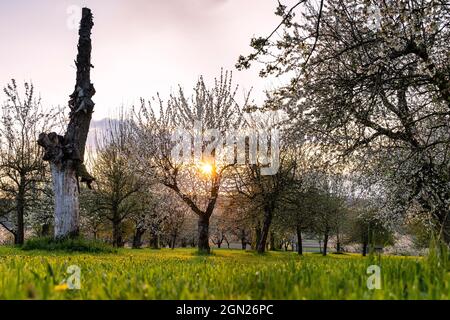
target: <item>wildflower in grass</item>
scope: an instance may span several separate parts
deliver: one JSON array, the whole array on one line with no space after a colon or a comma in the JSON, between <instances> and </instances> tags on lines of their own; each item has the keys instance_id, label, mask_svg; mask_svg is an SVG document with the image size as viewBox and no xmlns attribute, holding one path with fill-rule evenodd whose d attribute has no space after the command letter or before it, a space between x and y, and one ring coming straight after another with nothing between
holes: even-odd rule
<instances>
[{"instance_id":1,"label":"wildflower in grass","mask_svg":"<svg viewBox=\"0 0 450 320\"><path fill-rule=\"evenodd\" d=\"M60 284L54 287L54 290L58 292L63 291L65 291L69 289L68 285L67 283L64 283Z\"/></svg>"}]
</instances>

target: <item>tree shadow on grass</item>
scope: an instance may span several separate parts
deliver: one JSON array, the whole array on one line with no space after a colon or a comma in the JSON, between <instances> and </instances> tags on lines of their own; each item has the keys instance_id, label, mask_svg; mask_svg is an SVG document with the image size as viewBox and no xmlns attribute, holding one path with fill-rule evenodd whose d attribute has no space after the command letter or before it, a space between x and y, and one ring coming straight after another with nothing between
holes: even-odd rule
<instances>
[{"instance_id":1,"label":"tree shadow on grass","mask_svg":"<svg viewBox=\"0 0 450 320\"><path fill-rule=\"evenodd\" d=\"M25 251L39 250L44 251L56 251L88 253L117 253L118 250L107 244L99 241L89 240L81 238L67 239L59 239L57 240L50 237L40 237L38 238L32 238L25 242L21 249Z\"/></svg>"}]
</instances>

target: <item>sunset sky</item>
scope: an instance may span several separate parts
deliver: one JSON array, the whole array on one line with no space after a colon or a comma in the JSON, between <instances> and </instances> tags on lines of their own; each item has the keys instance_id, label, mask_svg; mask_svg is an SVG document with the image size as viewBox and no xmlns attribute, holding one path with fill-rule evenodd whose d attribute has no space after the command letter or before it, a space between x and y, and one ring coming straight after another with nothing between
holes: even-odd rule
<instances>
[{"instance_id":1,"label":"sunset sky","mask_svg":"<svg viewBox=\"0 0 450 320\"><path fill-rule=\"evenodd\" d=\"M9 79L15 78L20 82L32 80L47 105L66 105L69 95L73 89L75 75L74 62L76 54L77 28L70 28L73 17L70 13L73 6L89 6L93 11L95 22L93 33L93 64L92 77L97 93L94 98L96 105L94 119L113 116L121 105L129 106L138 101L139 97L149 98L159 92L165 97L180 84L188 90L192 88L201 73L207 81L220 74L220 67L234 71L234 82L241 84L241 92L247 91L253 86L253 96L257 103L263 100L263 91L279 85L278 79L260 79L258 75L259 67L244 71L237 71L234 67L239 55L250 53L250 37L267 35L279 22L279 17L273 15L278 2L274 0L116 0L63 1L59 0L43 0L37 1L19 0L0 2L0 38L2 42L0 53L0 86L5 86Z\"/></svg>"}]
</instances>

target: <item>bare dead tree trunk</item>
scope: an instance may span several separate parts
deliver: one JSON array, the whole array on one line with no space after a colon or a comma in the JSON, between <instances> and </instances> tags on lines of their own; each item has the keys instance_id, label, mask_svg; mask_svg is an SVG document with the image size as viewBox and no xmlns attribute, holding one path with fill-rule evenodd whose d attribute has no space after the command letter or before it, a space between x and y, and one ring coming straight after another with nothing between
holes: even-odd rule
<instances>
[{"instance_id":1,"label":"bare dead tree trunk","mask_svg":"<svg viewBox=\"0 0 450 320\"><path fill-rule=\"evenodd\" d=\"M83 8L79 31L78 54L75 62L77 70L75 90L70 96L69 106L70 110L70 120L65 135L61 136L55 133L40 133L38 144L45 149L44 160L49 161L51 167L55 200L55 238L77 237L79 233L79 179L89 185L94 179L87 171L83 163L84 159L85 146L94 107L94 103L91 99L95 92L94 87L90 80L91 58L91 32L93 25L93 17L90 9Z\"/></svg>"},{"instance_id":2,"label":"bare dead tree trunk","mask_svg":"<svg viewBox=\"0 0 450 320\"><path fill-rule=\"evenodd\" d=\"M52 163L51 168L53 182L53 186L55 198L55 227L55 238L76 237L79 233L79 198L78 181L75 170L72 166L69 165L63 169Z\"/></svg>"}]
</instances>

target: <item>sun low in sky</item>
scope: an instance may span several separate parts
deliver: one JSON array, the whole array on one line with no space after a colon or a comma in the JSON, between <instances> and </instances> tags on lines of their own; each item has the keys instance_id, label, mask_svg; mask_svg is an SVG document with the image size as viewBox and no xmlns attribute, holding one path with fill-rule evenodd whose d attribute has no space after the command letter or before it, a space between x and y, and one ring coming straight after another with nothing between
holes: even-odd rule
<instances>
[{"instance_id":1,"label":"sun low in sky","mask_svg":"<svg viewBox=\"0 0 450 320\"><path fill-rule=\"evenodd\" d=\"M198 166L200 167L200 171L203 175L208 176L212 176L214 169L213 165L212 164L203 162Z\"/></svg>"}]
</instances>

